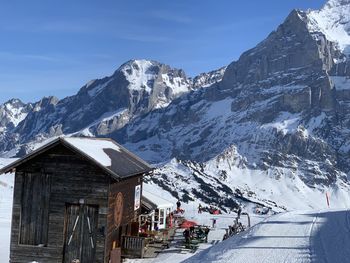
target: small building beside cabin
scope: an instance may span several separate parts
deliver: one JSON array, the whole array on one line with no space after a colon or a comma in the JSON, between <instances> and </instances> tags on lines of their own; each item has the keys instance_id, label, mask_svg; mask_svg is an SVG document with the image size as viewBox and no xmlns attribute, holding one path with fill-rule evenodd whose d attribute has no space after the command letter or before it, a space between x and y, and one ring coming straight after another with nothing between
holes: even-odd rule
<instances>
[{"instance_id":1,"label":"small building beside cabin","mask_svg":"<svg viewBox=\"0 0 350 263\"><path fill-rule=\"evenodd\" d=\"M10 263L25 263L35 261L42 263L70 263L75 260L85 263L109 263L111 248L122 246L122 236L138 235L138 218L141 210L142 176L152 169L147 163L110 139L82 138L73 138L63 137L55 139L26 156L1 169L0 173L15 172L15 178L11 233L10 258Z\"/></svg>"},{"instance_id":2,"label":"small building beside cabin","mask_svg":"<svg viewBox=\"0 0 350 263\"><path fill-rule=\"evenodd\" d=\"M142 196L142 213L139 220L141 224L143 223L147 224L146 230L152 231L156 230L160 230L168 228L169 218L170 214L174 211L174 206L171 202L156 194L143 189Z\"/></svg>"}]
</instances>

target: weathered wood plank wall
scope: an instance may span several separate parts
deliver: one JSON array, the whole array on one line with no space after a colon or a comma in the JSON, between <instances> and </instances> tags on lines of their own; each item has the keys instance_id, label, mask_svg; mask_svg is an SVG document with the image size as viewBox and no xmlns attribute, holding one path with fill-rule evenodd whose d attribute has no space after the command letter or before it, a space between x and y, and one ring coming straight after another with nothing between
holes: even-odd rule
<instances>
[{"instance_id":1,"label":"weathered wood plank wall","mask_svg":"<svg viewBox=\"0 0 350 263\"><path fill-rule=\"evenodd\" d=\"M96 238L96 263L104 262L105 244L105 235L104 231L107 227L108 195L109 184L111 179L101 169L80 157L64 147L60 145L37 157L17 168L15 178L13 212L12 223L10 263L26 263L34 260L44 263L63 263L64 229L66 203L75 204L79 204L79 199L84 199L85 204L98 206L98 234ZM50 174L51 190L49 208L49 225L47 247L29 246L19 244L19 235L21 208L22 191L23 179L26 173Z\"/></svg>"},{"instance_id":2,"label":"weathered wood plank wall","mask_svg":"<svg viewBox=\"0 0 350 263\"><path fill-rule=\"evenodd\" d=\"M106 257L105 262L108 262L109 258L109 254L112 248L114 241L118 247L120 247L122 242L122 235L131 235L131 228L132 222L137 221L140 213L140 209L134 210L135 192L135 188L138 184L142 186L142 175L136 176L120 182L111 184L109 192L109 208L107 220L108 222L107 236L106 247ZM114 220L114 212L116 205L116 198L119 192L123 195L123 209L121 223L119 227L116 226Z\"/></svg>"}]
</instances>

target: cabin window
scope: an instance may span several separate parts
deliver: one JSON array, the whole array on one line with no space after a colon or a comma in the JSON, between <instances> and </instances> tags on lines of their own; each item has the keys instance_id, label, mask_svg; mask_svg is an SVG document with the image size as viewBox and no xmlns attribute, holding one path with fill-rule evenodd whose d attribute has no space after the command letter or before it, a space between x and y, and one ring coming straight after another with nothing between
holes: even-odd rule
<instances>
[{"instance_id":1,"label":"cabin window","mask_svg":"<svg viewBox=\"0 0 350 263\"><path fill-rule=\"evenodd\" d=\"M160 209L159 212L159 223L160 225L164 225L165 214L164 213L164 209Z\"/></svg>"},{"instance_id":2,"label":"cabin window","mask_svg":"<svg viewBox=\"0 0 350 263\"><path fill-rule=\"evenodd\" d=\"M50 181L50 177L48 174L32 173L26 173L23 178L21 208L20 225L20 230L19 243L24 245L43 246L47 246L48 239L49 211L50 187L51 189Z\"/></svg>"}]
</instances>

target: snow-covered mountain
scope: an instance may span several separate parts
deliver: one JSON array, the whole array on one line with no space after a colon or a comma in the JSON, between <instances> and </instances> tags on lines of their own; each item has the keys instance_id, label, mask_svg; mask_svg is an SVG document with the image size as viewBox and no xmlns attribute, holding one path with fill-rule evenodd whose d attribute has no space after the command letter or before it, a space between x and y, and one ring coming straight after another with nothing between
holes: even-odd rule
<instances>
[{"instance_id":1,"label":"snow-covered mountain","mask_svg":"<svg viewBox=\"0 0 350 263\"><path fill-rule=\"evenodd\" d=\"M203 175L215 177L206 183L217 189L216 178L232 190L255 193L261 200L271 200L292 209L300 206L315 207L322 205L325 191L331 192L336 205L344 206L349 199L347 193L349 186L348 177L349 173L350 129L350 73L347 36L349 37L348 27L349 1L328 1L322 9L314 11L293 10L283 23L264 40L254 48L242 54L238 61L232 62L226 69L222 80L210 86L190 92L173 102L163 111L153 111L115 132L111 135L148 160L159 162L173 158L201 162ZM191 179L178 172L174 181L184 180L198 186L198 181L195 177ZM186 174L196 174L198 169L184 165L179 171L189 169ZM339 38L332 38L328 36L334 27L338 29ZM178 163L170 162L167 167L169 171L178 170ZM221 174L226 174L226 180L222 180ZM175 182L167 186L176 188ZM168 178L161 183L168 184ZM310 200L301 203L299 199ZM218 163L217 158L224 160Z\"/></svg>"},{"instance_id":2,"label":"snow-covered mountain","mask_svg":"<svg viewBox=\"0 0 350 263\"><path fill-rule=\"evenodd\" d=\"M193 87L194 89L203 87L210 86L216 83L221 81L226 69L226 67L221 67L223 68L206 73L202 73L197 76L193 79Z\"/></svg>"},{"instance_id":3,"label":"snow-covered mountain","mask_svg":"<svg viewBox=\"0 0 350 263\"><path fill-rule=\"evenodd\" d=\"M321 10L311 11L307 14L309 20L308 25L309 31L317 35L323 34L326 38L328 40L336 43L338 49L348 56L350 53L349 45L350 46L350 1L346 0L329 0Z\"/></svg>"},{"instance_id":4,"label":"snow-covered mountain","mask_svg":"<svg viewBox=\"0 0 350 263\"><path fill-rule=\"evenodd\" d=\"M235 188L244 193L256 193L260 200L273 200L289 208L324 206L324 195L326 191L331 192L335 206L346 206L348 201L350 140L350 102L349 33L350 1L328 1L322 9L314 11L293 10L284 22L263 41L254 48L244 53L239 59L228 66L221 82L209 88L195 91L187 95L186 99L174 101L166 112L153 112L127 128L128 140L124 142L131 148L144 153L144 157L165 159L175 157L202 162L204 174L213 176L231 189ZM142 132L146 136L140 139L140 127L146 127ZM334 32L339 32L337 37L328 36ZM150 136L155 143L149 145ZM222 179L221 174L225 174L226 179ZM145 126L146 121L152 125Z\"/></svg>"},{"instance_id":5,"label":"snow-covered mountain","mask_svg":"<svg viewBox=\"0 0 350 263\"><path fill-rule=\"evenodd\" d=\"M1 131L4 131L6 128L11 129L16 126L24 119L25 119L29 111L32 109L31 104L28 104L28 105L17 99L13 99L11 100L6 102L0 106L0 121Z\"/></svg>"},{"instance_id":6,"label":"snow-covered mountain","mask_svg":"<svg viewBox=\"0 0 350 263\"><path fill-rule=\"evenodd\" d=\"M14 125L0 124L6 128L1 141L0 148L3 154L24 153L41 140L62 134L80 136L110 136L159 167L151 180L184 199L211 197L207 202L221 200L223 208L238 202L248 201L278 208L297 208L301 199L310 199L301 206L316 207L326 191L332 192L336 206L343 206L348 200L350 166L349 161L350 151L350 0L330 0L319 10L309 11L293 10L282 24L263 41L226 67L191 78L186 77L185 72L154 61L132 60L122 65L112 76L90 82L81 88L76 95L60 100L50 97L29 105L24 115L19 114Z\"/></svg>"},{"instance_id":7,"label":"snow-covered mountain","mask_svg":"<svg viewBox=\"0 0 350 263\"><path fill-rule=\"evenodd\" d=\"M3 114L3 121L0 125L1 130L9 127L6 131L3 142L8 140L8 144L1 143L0 148L2 152L22 147L21 154L25 152L29 142L35 143L44 139L65 134L78 134L90 136L105 136L116 130L121 128L130 121L151 111L167 107L171 101L194 88L192 79L188 78L182 70L174 69L166 65L154 61L142 60L131 60L124 64L111 76L91 81L82 87L76 95L59 100L54 97L47 97L37 102L21 106L26 109L22 115L17 114L18 109L14 107ZM10 103L5 103L1 108L8 109ZM13 120L14 124L5 122L8 119ZM213 79L208 77L208 81L213 82ZM207 83L204 79L203 86Z\"/></svg>"}]
</instances>

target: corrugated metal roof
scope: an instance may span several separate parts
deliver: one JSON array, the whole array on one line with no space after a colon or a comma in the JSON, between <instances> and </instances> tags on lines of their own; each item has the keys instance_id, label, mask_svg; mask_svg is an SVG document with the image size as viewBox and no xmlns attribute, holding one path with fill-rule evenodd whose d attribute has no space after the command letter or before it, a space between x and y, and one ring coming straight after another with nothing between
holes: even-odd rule
<instances>
[{"instance_id":1,"label":"corrugated metal roof","mask_svg":"<svg viewBox=\"0 0 350 263\"><path fill-rule=\"evenodd\" d=\"M55 146L60 143L75 152L85 157L100 167L113 177L116 179L121 179L140 174L149 172L153 169L149 164L114 141L108 138L71 137L61 137L51 141L20 159L12 163L0 170L0 173L6 173L17 167L17 166L26 162L38 155Z\"/></svg>"}]
</instances>

